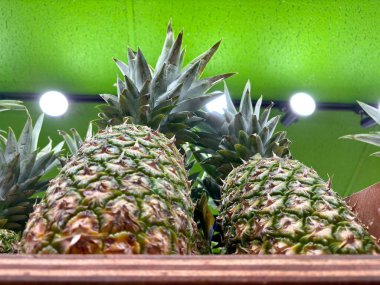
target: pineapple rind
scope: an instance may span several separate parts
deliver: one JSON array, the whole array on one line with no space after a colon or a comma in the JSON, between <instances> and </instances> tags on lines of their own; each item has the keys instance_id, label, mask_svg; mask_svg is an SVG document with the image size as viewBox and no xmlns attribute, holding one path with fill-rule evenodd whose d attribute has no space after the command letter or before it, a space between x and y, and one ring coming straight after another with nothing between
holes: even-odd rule
<instances>
[{"instance_id":1,"label":"pineapple rind","mask_svg":"<svg viewBox=\"0 0 380 285\"><path fill-rule=\"evenodd\" d=\"M4 229L0 229L0 254L11 253L13 253L17 251L17 248L19 240L19 234L13 231Z\"/></svg>"},{"instance_id":2,"label":"pineapple rind","mask_svg":"<svg viewBox=\"0 0 380 285\"><path fill-rule=\"evenodd\" d=\"M174 145L174 141L147 127L124 123L125 124L105 129L84 143L76 155L72 156L56 178L51 181L46 196L31 215L22 239L21 248L23 253L77 253L84 254L88 253L161 254L189 254L195 251L194 247L196 232L196 226L192 218L193 206L191 202L189 186L182 156Z\"/></svg>"},{"instance_id":3,"label":"pineapple rind","mask_svg":"<svg viewBox=\"0 0 380 285\"><path fill-rule=\"evenodd\" d=\"M253 159L234 169L226 179L222 189L221 216L225 239L226 248L229 253L260 254L371 254L380 252L373 237L369 235L364 227L355 221L355 217L346 204L330 187L329 183L322 180L313 169L308 168L298 161L285 158L269 158Z\"/></svg>"}]
</instances>

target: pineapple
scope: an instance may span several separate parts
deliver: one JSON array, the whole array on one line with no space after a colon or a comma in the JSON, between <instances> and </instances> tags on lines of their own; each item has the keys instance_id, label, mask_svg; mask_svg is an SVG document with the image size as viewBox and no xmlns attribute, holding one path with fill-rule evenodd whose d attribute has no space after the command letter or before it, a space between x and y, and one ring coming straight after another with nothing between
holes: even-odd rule
<instances>
[{"instance_id":1,"label":"pineapple","mask_svg":"<svg viewBox=\"0 0 380 285\"><path fill-rule=\"evenodd\" d=\"M33 129L31 118L29 116L20 136L18 142L13 131L9 129L7 137L0 135L0 252L14 251L18 240L18 233L24 229L28 216L33 209L33 205L37 199L32 199L33 195L45 189L47 182L40 179L58 163L57 157L63 145L63 142L52 149L51 141L46 147L41 150L37 150L38 139L43 119L43 115L41 115Z\"/></svg>"},{"instance_id":2,"label":"pineapple","mask_svg":"<svg viewBox=\"0 0 380 285\"><path fill-rule=\"evenodd\" d=\"M117 79L117 96L106 94L100 95L108 104L99 107L101 112L96 123L101 130L96 134L88 136L83 143L75 133L71 139L62 133L71 144L71 151L75 153L66 163L59 175L51 181L45 197L32 214L22 237L21 248L24 253L70 253L93 254L97 253L150 254L189 254L197 252L197 230L193 217L193 205L190 198L189 184L183 157L175 145L177 144L198 139L189 129L203 120L194 113L223 92L206 93L213 85L233 74L226 74L204 79L198 78L219 45L218 43L183 68L184 51L182 47L182 33L174 40L170 22L161 55L154 70L147 63L141 51L128 50L128 65L118 60L114 60L124 76L124 80Z\"/></svg>"},{"instance_id":3,"label":"pineapple","mask_svg":"<svg viewBox=\"0 0 380 285\"><path fill-rule=\"evenodd\" d=\"M269 119L270 105L260 115L261 97L253 110L250 95L250 85L248 81L243 95L239 111L233 106L227 87L225 91L227 102L227 109L224 116L215 113L203 114L207 121L202 127L198 127L199 145L205 148L197 151L196 155L204 167L215 180L224 182L221 188L221 200L220 219L224 235L224 240L227 253L252 254L370 254L379 252L373 237L369 235L364 227L356 221L354 216L342 198L331 189L331 181L325 182L314 170L291 158L288 148L289 142L284 132L273 133L279 120L279 116Z\"/></svg>"}]
</instances>

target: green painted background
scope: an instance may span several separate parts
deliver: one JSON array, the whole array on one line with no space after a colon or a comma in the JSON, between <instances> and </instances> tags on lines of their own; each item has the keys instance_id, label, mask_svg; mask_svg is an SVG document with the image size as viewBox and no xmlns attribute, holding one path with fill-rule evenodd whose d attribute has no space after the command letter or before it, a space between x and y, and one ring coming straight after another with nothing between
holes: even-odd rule
<instances>
[{"instance_id":1,"label":"green painted background","mask_svg":"<svg viewBox=\"0 0 380 285\"><path fill-rule=\"evenodd\" d=\"M237 71L238 75L228 80L232 95L238 99L247 79L251 80L255 97L263 94L265 99L286 100L295 91L307 91L319 101L328 102L353 102L357 99L368 102L378 102L380 91L380 1L343 0L299 1L292 0L230 1L207 1L77 0L0 0L0 92L42 92L51 88L68 93L89 94L112 92L117 72L111 57L124 59L127 46L140 47L150 62L154 63L160 51L168 20L172 18L175 32L184 27L188 61L218 40L223 39L220 49L205 72L205 76L222 72ZM376 149L354 142L337 140L340 135L364 131L359 127L359 117L353 113L320 111L311 117L286 128L293 143L292 150L294 157L313 167L324 177L331 176L335 190L346 195L380 180L380 159L367 157ZM70 111L62 118L47 118L44 133L57 141L56 129L78 128L83 133L89 120L97 116L92 104L72 104ZM1 113L0 118L0 128L5 129L10 125L19 132L25 118L22 113ZM29 105L35 118L38 112L38 107L33 102Z\"/></svg>"}]
</instances>

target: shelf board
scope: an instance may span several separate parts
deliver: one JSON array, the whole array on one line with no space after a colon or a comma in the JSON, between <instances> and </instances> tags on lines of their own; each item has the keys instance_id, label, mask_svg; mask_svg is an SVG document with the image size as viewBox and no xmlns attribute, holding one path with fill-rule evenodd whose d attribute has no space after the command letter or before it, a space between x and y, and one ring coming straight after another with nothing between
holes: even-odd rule
<instances>
[{"instance_id":1,"label":"shelf board","mask_svg":"<svg viewBox=\"0 0 380 285\"><path fill-rule=\"evenodd\" d=\"M365 283L380 284L380 257L376 256L280 256L251 256L245 255L223 256L159 256L99 255L41 255L37 256L21 255L0 255L0 284L78 284L220 284L278 284L282 283L297 284L325 284L329 283L340 284L361 284Z\"/></svg>"}]
</instances>

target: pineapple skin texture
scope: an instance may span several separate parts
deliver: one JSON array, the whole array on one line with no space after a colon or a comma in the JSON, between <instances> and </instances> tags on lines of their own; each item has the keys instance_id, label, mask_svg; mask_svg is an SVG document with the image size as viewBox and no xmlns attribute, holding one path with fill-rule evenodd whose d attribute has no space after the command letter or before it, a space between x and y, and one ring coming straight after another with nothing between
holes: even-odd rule
<instances>
[{"instance_id":1,"label":"pineapple skin texture","mask_svg":"<svg viewBox=\"0 0 380 285\"><path fill-rule=\"evenodd\" d=\"M102 131L89 140L85 141L77 154L70 158L58 176L51 181L45 197L30 216L21 241L21 252L29 254L41 253L84 254L190 254L196 252L195 238L196 234L196 225L193 219L193 205L190 198L190 192L183 158L175 146L174 141L147 127L124 123Z\"/></svg>"},{"instance_id":2,"label":"pineapple skin texture","mask_svg":"<svg viewBox=\"0 0 380 285\"><path fill-rule=\"evenodd\" d=\"M222 195L221 217L227 252L239 254L305 254L309 255L330 254L375 254L380 252L373 236L369 235L364 227L355 220L355 215L350 210L342 198L330 188L329 184L322 180L314 170L295 160L278 157L253 159L236 168L228 175L223 186Z\"/></svg>"},{"instance_id":3,"label":"pineapple skin texture","mask_svg":"<svg viewBox=\"0 0 380 285\"><path fill-rule=\"evenodd\" d=\"M4 229L0 229L0 254L15 253L17 252L17 249L19 241L19 234L11 230Z\"/></svg>"}]
</instances>

